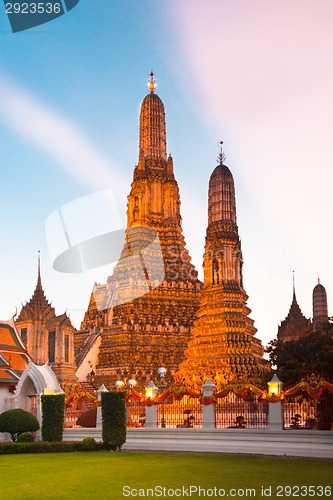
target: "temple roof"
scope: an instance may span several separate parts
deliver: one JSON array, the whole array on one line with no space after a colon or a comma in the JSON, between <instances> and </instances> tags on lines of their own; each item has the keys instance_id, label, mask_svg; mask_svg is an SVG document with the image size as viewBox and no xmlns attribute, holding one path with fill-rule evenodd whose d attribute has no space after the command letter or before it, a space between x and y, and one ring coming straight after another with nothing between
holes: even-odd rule
<instances>
[{"instance_id":1,"label":"temple roof","mask_svg":"<svg viewBox=\"0 0 333 500\"><path fill-rule=\"evenodd\" d=\"M31 360L16 328L13 320L8 321L0 321L0 384L15 385L27 365Z\"/></svg>"},{"instance_id":2,"label":"temple roof","mask_svg":"<svg viewBox=\"0 0 333 500\"><path fill-rule=\"evenodd\" d=\"M278 339L287 341L292 340L297 340L302 337L311 333L312 327L311 320L306 318L303 314L297 302L295 290L294 288L293 293L293 298L292 303L287 316L281 323L278 329Z\"/></svg>"},{"instance_id":3,"label":"temple roof","mask_svg":"<svg viewBox=\"0 0 333 500\"><path fill-rule=\"evenodd\" d=\"M40 259L38 256L38 274L36 287L30 301L23 306L21 311L16 321L31 319L36 319L39 317L50 319L55 316L54 308L51 305L46 298L42 285L41 279L40 266Z\"/></svg>"}]
</instances>

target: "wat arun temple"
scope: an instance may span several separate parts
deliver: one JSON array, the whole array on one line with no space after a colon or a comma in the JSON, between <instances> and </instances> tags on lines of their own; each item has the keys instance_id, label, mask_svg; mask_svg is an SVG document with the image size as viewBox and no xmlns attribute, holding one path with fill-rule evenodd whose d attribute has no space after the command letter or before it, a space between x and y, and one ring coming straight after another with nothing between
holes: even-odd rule
<instances>
[{"instance_id":1,"label":"wat arun temple","mask_svg":"<svg viewBox=\"0 0 333 500\"><path fill-rule=\"evenodd\" d=\"M64 390L82 382L97 390L102 384L112 391L118 384L135 385L140 391L151 382L159 382L162 367L165 384L176 384L198 392L208 379L220 390L229 384L249 382L260 385L269 375L269 363L263 358L264 350L251 317L243 282L243 258L237 223L235 187L232 173L226 165L222 148L208 183L208 215L203 264L204 283L200 281L186 246L181 223L179 188L174 173L173 159L167 151L165 110L163 103L157 94L155 78L152 72L148 81L149 92L141 104L139 131L139 154L127 203L127 225L119 245L120 255L111 276L105 278L105 284L95 284L80 329L74 328L66 312L58 316L43 291L39 261L36 287L31 298L10 322L0 322L0 382L13 390L28 361L50 367ZM289 313L278 329L277 338L285 342L298 339L320 329L328 323L327 297L325 289L319 281L313 291L313 320L305 318L297 302L294 285Z\"/></svg>"},{"instance_id":2,"label":"wat arun temple","mask_svg":"<svg viewBox=\"0 0 333 500\"><path fill-rule=\"evenodd\" d=\"M208 203L208 220L203 267L204 271L204 284L200 281L193 265L182 233L179 189L174 173L173 158L167 153L165 112L163 103L157 94L154 76L152 72L148 82L149 93L141 103L138 162L134 169L133 179L127 205L127 223L124 246L118 262L105 285L95 285L80 331L74 334L77 374L81 377L91 373L95 384L113 386L116 381L135 380L139 387L144 387L152 380L156 380L158 367L166 367L166 382L176 382L198 390L208 378L219 388L233 381L258 380L266 371L261 342L255 337L256 331L246 303L248 297L243 286L242 267L243 261L236 217L235 189L232 173L225 164L222 149L217 164L209 180Z\"/></svg>"}]
</instances>

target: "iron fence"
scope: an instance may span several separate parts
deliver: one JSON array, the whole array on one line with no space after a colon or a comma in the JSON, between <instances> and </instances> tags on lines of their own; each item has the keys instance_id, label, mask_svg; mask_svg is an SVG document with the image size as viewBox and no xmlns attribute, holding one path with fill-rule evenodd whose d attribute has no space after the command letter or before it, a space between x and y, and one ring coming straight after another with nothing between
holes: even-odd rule
<instances>
[{"instance_id":1,"label":"iron fence","mask_svg":"<svg viewBox=\"0 0 333 500\"><path fill-rule=\"evenodd\" d=\"M64 425L65 428L77 427L77 421L79 417L95 407L95 404L91 401L87 399L84 399L80 401L74 401L69 405L65 408Z\"/></svg>"},{"instance_id":2,"label":"iron fence","mask_svg":"<svg viewBox=\"0 0 333 500\"><path fill-rule=\"evenodd\" d=\"M218 399L216 405L216 410L215 414L216 420L216 428L267 428L268 424L268 403L263 401L257 396L251 394L243 399L239 398L234 393L230 393L224 398Z\"/></svg>"},{"instance_id":3,"label":"iron fence","mask_svg":"<svg viewBox=\"0 0 333 500\"><path fill-rule=\"evenodd\" d=\"M283 413L284 429L309 429L330 430L333 422L333 396L326 389L319 398L315 399L311 398L308 394L304 393L286 397L283 404Z\"/></svg>"},{"instance_id":4,"label":"iron fence","mask_svg":"<svg viewBox=\"0 0 333 500\"><path fill-rule=\"evenodd\" d=\"M192 398L188 396L184 396L181 400L176 400L170 395L162 402L158 403L158 427L175 428L201 428L202 424L202 406L198 399L199 398Z\"/></svg>"},{"instance_id":5,"label":"iron fence","mask_svg":"<svg viewBox=\"0 0 333 500\"><path fill-rule=\"evenodd\" d=\"M132 395L126 400L127 414L127 428L140 428L145 427L145 405L136 399Z\"/></svg>"}]
</instances>

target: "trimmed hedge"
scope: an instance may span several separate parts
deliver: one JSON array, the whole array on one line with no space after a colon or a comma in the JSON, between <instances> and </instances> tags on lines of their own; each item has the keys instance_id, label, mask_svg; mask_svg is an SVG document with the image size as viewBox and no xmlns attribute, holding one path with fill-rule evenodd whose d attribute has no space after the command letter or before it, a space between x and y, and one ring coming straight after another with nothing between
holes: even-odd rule
<instances>
[{"instance_id":1,"label":"trimmed hedge","mask_svg":"<svg viewBox=\"0 0 333 500\"><path fill-rule=\"evenodd\" d=\"M20 434L29 431L33 432L38 430L40 426L38 421L36 417L31 413L19 408L5 411L0 416L0 432L6 432L10 433L13 441L16 442Z\"/></svg>"},{"instance_id":2,"label":"trimmed hedge","mask_svg":"<svg viewBox=\"0 0 333 500\"><path fill-rule=\"evenodd\" d=\"M18 437L17 442L34 442L34 437L32 433L30 432L23 432L25 433L21 433Z\"/></svg>"},{"instance_id":3,"label":"trimmed hedge","mask_svg":"<svg viewBox=\"0 0 333 500\"><path fill-rule=\"evenodd\" d=\"M126 392L104 392L102 395L102 437L104 444L114 451L121 451L121 447L126 441L126 406L125 402Z\"/></svg>"},{"instance_id":4,"label":"trimmed hedge","mask_svg":"<svg viewBox=\"0 0 333 500\"><path fill-rule=\"evenodd\" d=\"M44 441L54 442L58 442L62 440L64 423L65 401L65 394L56 394L52 395L41 395L42 409L42 437Z\"/></svg>"},{"instance_id":5,"label":"trimmed hedge","mask_svg":"<svg viewBox=\"0 0 333 500\"><path fill-rule=\"evenodd\" d=\"M84 439L82 442L48 442L42 441L30 443L26 442L25 443L3 442L0 443L0 455L15 454L23 454L46 453L71 452L82 451L88 451L83 443ZM104 446L102 442L95 442L94 449L90 449L89 451L97 451L110 448Z\"/></svg>"}]
</instances>

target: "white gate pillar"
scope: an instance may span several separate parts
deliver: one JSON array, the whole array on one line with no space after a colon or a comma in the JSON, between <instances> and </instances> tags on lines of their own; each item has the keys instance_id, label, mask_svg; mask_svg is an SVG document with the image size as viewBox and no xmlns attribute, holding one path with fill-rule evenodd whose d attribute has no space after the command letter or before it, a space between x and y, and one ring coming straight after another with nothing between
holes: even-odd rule
<instances>
[{"instance_id":1,"label":"white gate pillar","mask_svg":"<svg viewBox=\"0 0 333 500\"><path fill-rule=\"evenodd\" d=\"M103 383L97 391L98 406L97 407L96 427L98 429L102 429L102 408L101 403L102 393L109 392L107 388L106 388L104 384Z\"/></svg>"},{"instance_id":2,"label":"white gate pillar","mask_svg":"<svg viewBox=\"0 0 333 500\"><path fill-rule=\"evenodd\" d=\"M216 403L214 402L210 404L202 404L202 428L210 429L215 428L216 424L216 419L215 415L216 407ZM210 379L207 379L205 383L203 384L202 389L204 397L208 397L212 396L215 390L216 386L212 383Z\"/></svg>"}]
</instances>

